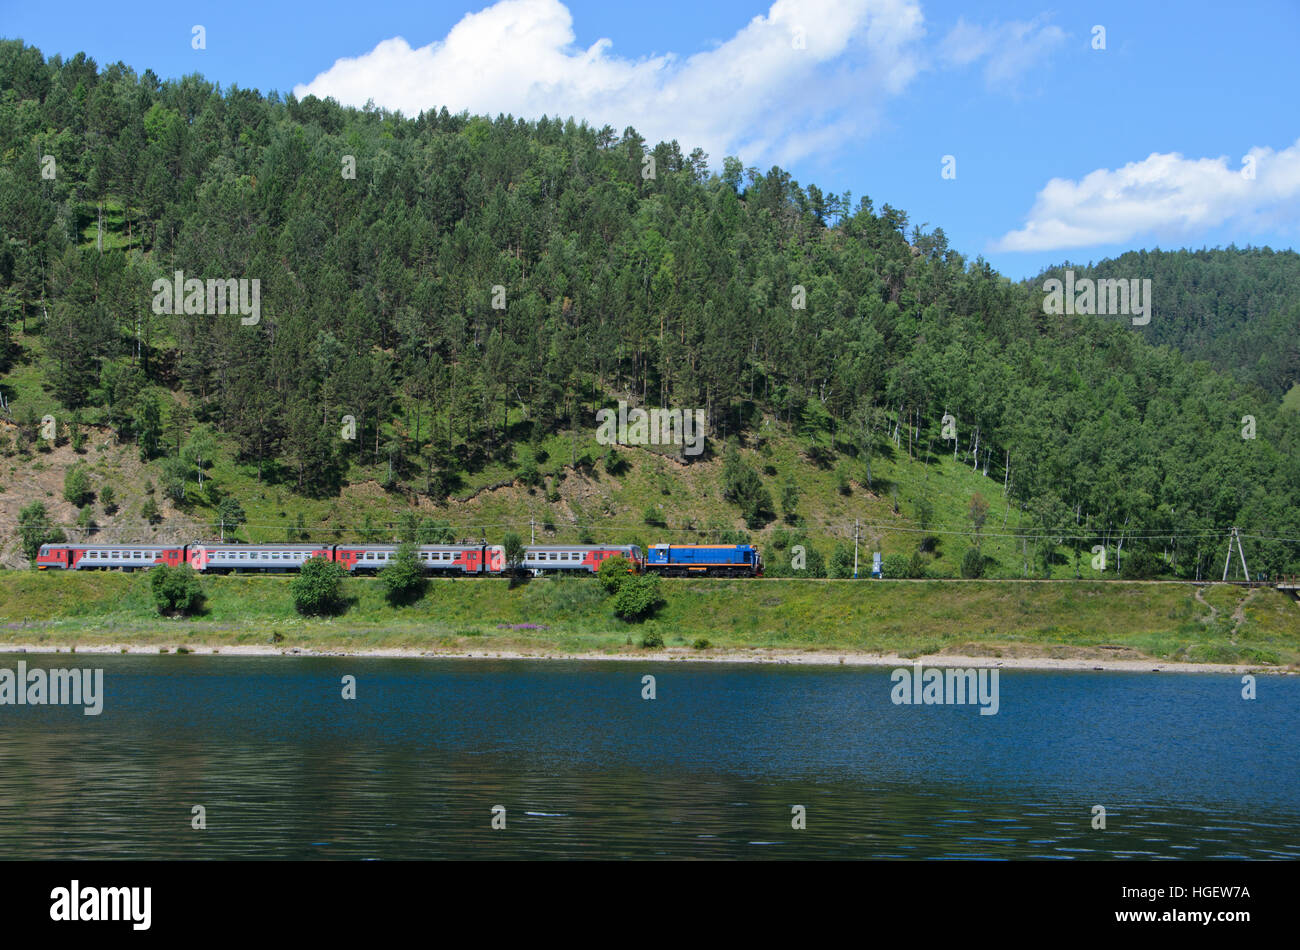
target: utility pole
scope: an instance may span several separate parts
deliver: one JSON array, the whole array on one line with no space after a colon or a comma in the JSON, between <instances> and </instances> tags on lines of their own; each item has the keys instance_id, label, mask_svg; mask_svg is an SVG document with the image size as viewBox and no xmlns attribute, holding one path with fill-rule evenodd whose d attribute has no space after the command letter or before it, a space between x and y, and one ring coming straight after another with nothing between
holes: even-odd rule
<instances>
[{"instance_id":1,"label":"utility pole","mask_svg":"<svg viewBox=\"0 0 1300 950\"><path fill-rule=\"evenodd\" d=\"M859 530L859 519L855 519L855 534L854 539L855 543L854 550L854 571L853 575L854 579L858 579L858 552Z\"/></svg>"},{"instance_id":2,"label":"utility pole","mask_svg":"<svg viewBox=\"0 0 1300 950\"><path fill-rule=\"evenodd\" d=\"M1237 526L1232 526L1230 535L1227 555L1223 577L1223 580L1226 582L1231 560L1232 547L1235 541L1241 561L1244 575L1247 582L1249 583L1250 579Z\"/></svg>"},{"instance_id":3,"label":"utility pole","mask_svg":"<svg viewBox=\"0 0 1300 950\"><path fill-rule=\"evenodd\" d=\"M530 544L535 545L535 519L530 517Z\"/></svg>"}]
</instances>

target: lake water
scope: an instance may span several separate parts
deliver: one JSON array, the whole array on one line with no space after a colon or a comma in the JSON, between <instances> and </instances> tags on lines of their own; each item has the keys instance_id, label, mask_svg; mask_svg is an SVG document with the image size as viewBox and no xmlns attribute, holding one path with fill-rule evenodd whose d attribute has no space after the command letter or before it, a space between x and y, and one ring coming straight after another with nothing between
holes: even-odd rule
<instances>
[{"instance_id":1,"label":"lake water","mask_svg":"<svg viewBox=\"0 0 1300 950\"><path fill-rule=\"evenodd\" d=\"M890 670L675 663L63 655L0 655L0 667L103 667L104 713L86 717L78 707L0 705L0 858L18 858L960 858L1300 858L1300 677L1259 677L1257 700L1242 699L1240 676L1001 671L999 713L982 717L976 706L904 706L890 702ZM657 699L641 699L644 674L655 675ZM207 830L191 829L192 806L205 808ZM357 677L355 701L340 696L345 675ZM1106 808L1106 830L1092 829L1094 804ZM806 829L791 828L794 805L806 808ZM495 805L505 806L505 830L492 829Z\"/></svg>"}]
</instances>

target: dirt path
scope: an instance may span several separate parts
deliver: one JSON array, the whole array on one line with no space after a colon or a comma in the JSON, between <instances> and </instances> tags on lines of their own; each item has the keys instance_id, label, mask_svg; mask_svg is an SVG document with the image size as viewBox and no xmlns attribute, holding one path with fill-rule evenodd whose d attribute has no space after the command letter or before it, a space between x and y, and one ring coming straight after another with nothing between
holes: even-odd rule
<instances>
[{"instance_id":1,"label":"dirt path","mask_svg":"<svg viewBox=\"0 0 1300 950\"><path fill-rule=\"evenodd\" d=\"M1248 592L1246 597L1237 605L1232 615L1233 627L1229 636L1231 644L1236 645L1236 638L1239 628L1246 621L1245 613L1245 609L1256 596L1260 588L1251 588Z\"/></svg>"},{"instance_id":2,"label":"dirt path","mask_svg":"<svg viewBox=\"0 0 1300 950\"><path fill-rule=\"evenodd\" d=\"M1212 624L1217 620L1219 613L1218 609L1204 599L1202 595L1204 587L1196 587L1194 591L1194 599L1210 610L1210 617L1202 621L1208 625Z\"/></svg>"}]
</instances>

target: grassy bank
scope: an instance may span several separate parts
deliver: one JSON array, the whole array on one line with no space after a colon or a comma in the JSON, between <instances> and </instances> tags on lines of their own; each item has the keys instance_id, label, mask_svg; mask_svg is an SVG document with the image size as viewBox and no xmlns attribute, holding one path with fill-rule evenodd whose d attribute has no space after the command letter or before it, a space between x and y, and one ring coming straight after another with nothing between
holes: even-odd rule
<instances>
[{"instance_id":1,"label":"grassy bank","mask_svg":"<svg viewBox=\"0 0 1300 950\"><path fill-rule=\"evenodd\" d=\"M350 578L345 582L347 612L335 618L302 618L293 611L286 577L204 577L205 609L198 617L177 620L160 617L153 608L145 574L0 572L0 644L276 645L287 648L360 650L399 647L439 650L521 649L541 652L636 651L647 634L658 634L665 646L713 649L767 648L914 655L943 652L988 656L1147 657L1177 661L1300 665L1300 606L1273 590L1214 585L1203 587L1172 583L1072 582L855 582L812 580L693 580L664 582L666 602L654 617L638 625L618 621L600 587L589 579L541 578L515 586L498 579L432 580L426 598L410 607L389 607L374 579Z\"/></svg>"}]
</instances>

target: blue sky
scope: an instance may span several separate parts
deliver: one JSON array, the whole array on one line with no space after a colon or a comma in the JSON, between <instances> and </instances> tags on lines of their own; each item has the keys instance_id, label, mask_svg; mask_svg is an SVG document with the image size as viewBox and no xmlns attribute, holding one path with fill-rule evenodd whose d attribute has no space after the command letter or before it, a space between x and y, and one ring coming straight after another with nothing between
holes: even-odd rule
<instances>
[{"instance_id":1,"label":"blue sky","mask_svg":"<svg viewBox=\"0 0 1300 950\"><path fill-rule=\"evenodd\" d=\"M84 50L102 64L119 60L167 78L197 71L225 86L311 91L360 106L367 98L412 115L421 105L476 112L573 115L706 149L715 168L727 153L763 170L780 163L802 182L905 209L914 223L942 227L953 247L1018 279L1062 260L1089 262L1133 248L1242 244L1294 247L1300 215L1299 5L1292 0L1248 0L1232 4L1201 2L983 3L922 0L814 0L618 3L578 0L503 0L497 3L170 3L22 5L0 4L0 33L66 56ZM195 23L206 27L206 50L190 46ZM1105 50L1093 49L1093 27L1105 27ZM942 177L943 157L955 159L955 178Z\"/></svg>"}]
</instances>

